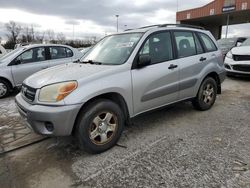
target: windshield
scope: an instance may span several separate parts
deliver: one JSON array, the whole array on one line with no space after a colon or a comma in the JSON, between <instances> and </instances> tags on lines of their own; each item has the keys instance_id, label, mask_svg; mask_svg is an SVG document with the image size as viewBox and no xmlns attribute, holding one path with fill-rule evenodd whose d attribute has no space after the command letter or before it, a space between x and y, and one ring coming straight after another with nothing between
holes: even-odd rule
<instances>
[{"instance_id":1,"label":"windshield","mask_svg":"<svg viewBox=\"0 0 250 188\"><path fill-rule=\"evenodd\" d=\"M10 52L6 54L1 57L0 58L0 63L6 62L4 61L6 60L17 52L21 50L23 50L23 48L18 48L14 50L13 50Z\"/></svg>"},{"instance_id":2,"label":"windshield","mask_svg":"<svg viewBox=\"0 0 250 188\"><path fill-rule=\"evenodd\" d=\"M138 42L142 35L142 33L127 33L125 34L112 35L107 37L106 37L94 46L81 60L81 62L90 62L107 65L119 65L125 63L129 57Z\"/></svg>"},{"instance_id":3,"label":"windshield","mask_svg":"<svg viewBox=\"0 0 250 188\"><path fill-rule=\"evenodd\" d=\"M249 38L243 42L241 46L250 46L250 38Z\"/></svg>"},{"instance_id":4,"label":"windshield","mask_svg":"<svg viewBox=\"0 0 250 188\"><path fill-rule=\"evenodd\" d=\"M237 39L235 38L229 38L225 39L222 39L218 40L218 43L220 47L224 47L229 48L235 46Z\"/></svg>"}]
</instances>

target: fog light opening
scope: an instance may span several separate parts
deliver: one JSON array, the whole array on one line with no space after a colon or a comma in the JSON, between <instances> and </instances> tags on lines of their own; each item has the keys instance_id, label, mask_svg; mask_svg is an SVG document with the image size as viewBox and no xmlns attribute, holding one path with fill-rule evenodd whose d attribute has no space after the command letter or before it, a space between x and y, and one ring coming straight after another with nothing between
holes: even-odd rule
<instances>
[{"instance_id":1,"label":"fog light opening","mask_svg":"<svg viewBox=\"0 0 250 188\"><path fill-rule=\"evenodd\" d=\"M52 132L54 129L54 127L52 123L50 122L45 122L45 126L48 131Z\"/></svg>"}]
</instances>

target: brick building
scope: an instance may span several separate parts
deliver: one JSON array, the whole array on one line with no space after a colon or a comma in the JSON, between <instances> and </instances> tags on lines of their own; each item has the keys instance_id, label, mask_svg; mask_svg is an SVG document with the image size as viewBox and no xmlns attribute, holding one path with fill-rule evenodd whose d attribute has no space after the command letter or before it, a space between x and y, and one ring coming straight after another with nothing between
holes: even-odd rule
<instances>
[{"instance_id":1,"label":"brick building","mask_svg":"<svg viewBox=\"0 0 250 188\"><path fill-rule=\"evenodd\" d=\"M221 36L222 26L227 24L229 25L245 23L249 23L250 21L250 0L216 0L209 3L206 5L201 7L188 10L180 11L176 13L176 19L177 23L196 25L202 26L211 31L215 38L219 39Z\"/></svg>"}]
</instances>

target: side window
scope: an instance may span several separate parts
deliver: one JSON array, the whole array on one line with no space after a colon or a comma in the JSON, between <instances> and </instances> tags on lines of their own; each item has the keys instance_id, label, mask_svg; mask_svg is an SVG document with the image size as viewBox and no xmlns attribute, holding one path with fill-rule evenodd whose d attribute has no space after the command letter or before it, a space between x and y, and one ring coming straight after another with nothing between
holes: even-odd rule
<instances>
[{"instance_id":1,"label":"side window","mask_svg":"<svg viewBox=\"0 0 250 188\"><path fill-rule=\"evenodd\" d=\"M72 57L73 55L73 53L71 49L67 48L65 48L66 50L67 57Z\"/></svg>"},{"instance_id":2,"label":"side window","mask_svg":"<svg viewBox=\"0 0 250 188\"><path fill-rule=\"evenodd\" d=\"M205 46L207 52L216 51L217 49L213 41L206 35L202 33L199 33L199 35Z\"/></svg>"},{"instance_id":3,"label":"side window","mask_svg":"<svg viewBox=\"0 0 250 188\"><path fill-rule=\"evenodd\" d=\"M39 47L41 48L34 48L26 51L17 57L15 61L19 61L22 64L35 62L44 61L46 59L45 56L45 48L43 47Z\"/></svg>"},{"instance_id":4,"label":"side window","mask_svg":"<svg viewBox=\"0 0 250 188\"><path fill-rule=\"evenodd\" d=\"M188 57L189 56L196 55L196 47L194 39L192 32L182 32L176 31L178 32L174 32L175 42L176 40L177 50L178 58Z\"/></svg>"},{"instance_id":5,"label":"side window","mask_svg":"<svg viewBox=\"0 0 250 188\"><path fill-rule=\"evenodd\" d=\"M149 39L145 42L143 47L139 53L141 55L149 55L151 58L151 64L154 64L170 60L174 59L173 58L173 53L170 33L168 32L161 32L163 33L153 34L153 35L149 37Z\"/></svg>"},{"instance_id":6,"label":"side window","mask_svg":"<svg viewBox=\"0 0 250 188\"><path fill-rule=\"evenodd\" d=\"M195 33L194 35L195 41L197 54L202 54L203 52L204 54L203 49L199 40L197 36L196 35Z\"/></svg>"},{"instance_id":7,"label":"side window","mask_svg":"<svg viewBox=\"0 0 250 188\"><path fill-rule=\"evenodd\" d=\"M66 48L58 46L53 46L55 47L49 47L51 59L56 59L67 58L67 55Z\"/></svg>"}]
</instances>

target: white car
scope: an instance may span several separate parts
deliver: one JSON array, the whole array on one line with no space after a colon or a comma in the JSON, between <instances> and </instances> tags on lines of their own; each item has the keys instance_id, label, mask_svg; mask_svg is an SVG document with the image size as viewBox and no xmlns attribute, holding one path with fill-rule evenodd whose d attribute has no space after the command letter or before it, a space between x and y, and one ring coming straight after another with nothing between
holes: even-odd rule
<instances>
[{"instance_id":1,"label":"white car","mask_svg":"<svg viewBox=\"0 0 250 188\"><path fill-rule=\"evenodd\" d=\"M69 46L56 44L34 44L31 45L19 47L12 51L6 54L0 58L0 98L7 97L14 88L20 88L24 80L31 75L39 71L58 65L65 64L77 61L83 56L79 51Z\"/></svg>"},{"instance_id":2,"label":"white car","mask_svg":"<svg viewBox=\"0 0 250 188\"><path fill-rule=\"evenodd\" d=\"M225 58L224 65L228 75L250 75L250 38L248 38L241 46L232 48L227 54Z\"/></svg>"}]
</instances>

